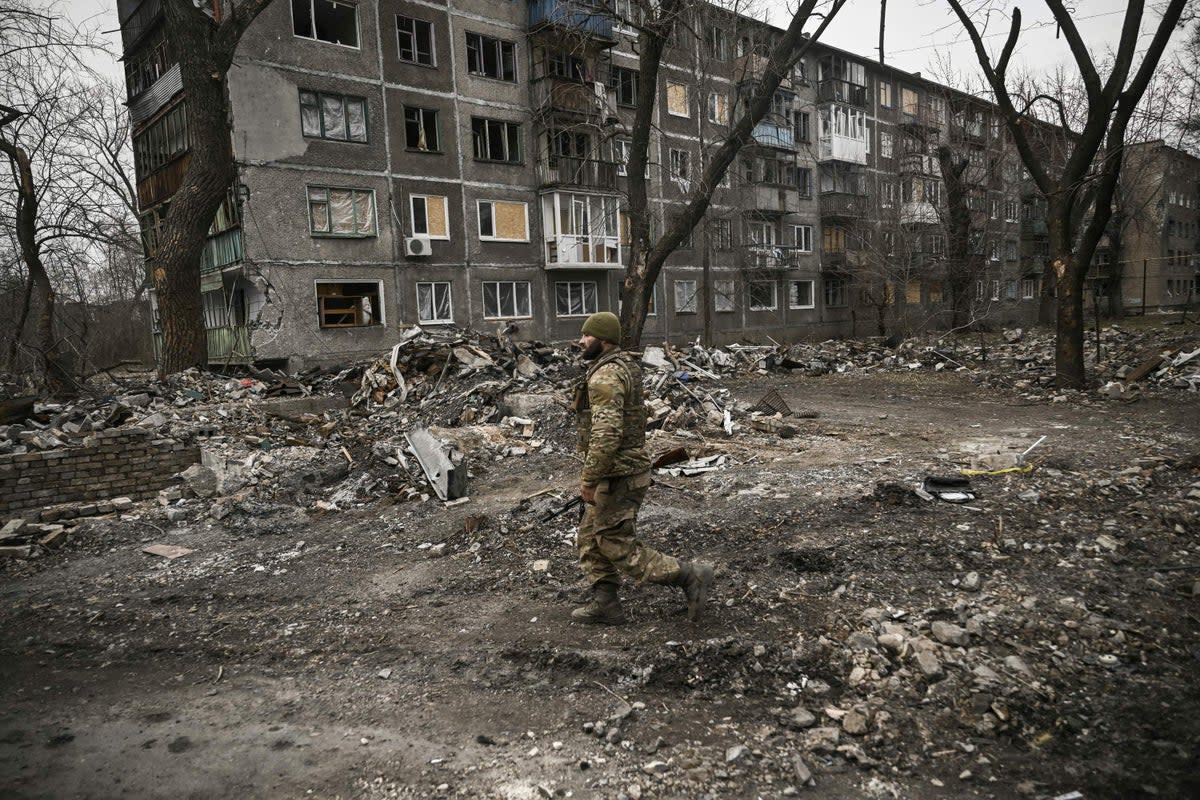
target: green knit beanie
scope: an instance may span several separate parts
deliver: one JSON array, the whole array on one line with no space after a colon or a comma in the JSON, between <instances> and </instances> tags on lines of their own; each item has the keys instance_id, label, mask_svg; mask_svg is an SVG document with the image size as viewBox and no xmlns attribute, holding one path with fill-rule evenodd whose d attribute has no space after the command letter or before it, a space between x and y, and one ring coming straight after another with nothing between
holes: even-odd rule
<instances>
[{"instance_id":1,"label":"green knit beanie","mask_svg":"<svg viewBox=\"0 0 1200 800\"><path fill-rule=\"evenodd\" d=\"M615 314L606 311L593 314L583 324L581 334L590 335L598 339L619 345L621 338L620 321Z\"/></svg>"}]
</instances>

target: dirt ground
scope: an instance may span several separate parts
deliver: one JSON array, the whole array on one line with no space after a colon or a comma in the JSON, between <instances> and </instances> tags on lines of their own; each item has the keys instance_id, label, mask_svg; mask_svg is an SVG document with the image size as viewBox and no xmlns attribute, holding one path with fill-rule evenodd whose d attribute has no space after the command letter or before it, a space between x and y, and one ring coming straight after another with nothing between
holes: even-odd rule
<instances>
[{"instance_id":1,"label":"dirt ground","mask_svg":"<svg viewBox=\"0 0 1200 800\"><path fill-rule=\"evenodd\" d=\"M33 561L0 564L0 674L7 700L0 714L0 796L18 798L780 797L877 798L1168 798L1200 797L1200 596L1200 402L1187 392L1129 402L1038 402L946 373L755 377L734 385L734 395L753 400L775 386L793 409L819 409L819 418L794 420L794 438L742 430L734 436L654 435L654 452L685 445L693 455L728 453L726 467L695 477L659 477L640 519L644 539L667 551L718 563L718 584L701 623L687 622L677 589L626 586L627 626L596 628L571 623L568 612L585 594L574 563L569 518L526 529L547 500L522 501L542 488L572 489L579 463L563 451L472 464L471 501L460 506L382 500L339 513L268 505L226 517L167 524L153 503L80 526L62 548ZM921 500L909 491L926 476L952 474L982 452L1020 453L1043 436L1031 472L975 477L967 504ZM186 546L194 553L171 561L140 552L150 542Z\"/></svg>"}]
</instances>

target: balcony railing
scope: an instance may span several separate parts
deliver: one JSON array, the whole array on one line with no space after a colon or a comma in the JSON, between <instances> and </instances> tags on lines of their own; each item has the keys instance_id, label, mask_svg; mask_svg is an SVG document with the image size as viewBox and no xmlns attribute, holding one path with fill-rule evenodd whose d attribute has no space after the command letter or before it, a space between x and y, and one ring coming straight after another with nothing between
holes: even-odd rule
<instances>
[{"instance_id":1,"label":"balcony railing","mask_svg":"<svg viewBox=\"0 0 1200 800\"><path fill-rule=\"evenodd\" d=\"M862 107L867 105L867 87L839 79L827 79L819 82L817 86L818 102L836 102L854 105Z\"/></svg>"},{"instance_id":2,"label":"balcony railing","mask_svg":"<svg viewBox=\"0 0 1200 800\"><path fill-rule=\"evenodd\" d=\"M204 273L221 269L241 262L243 253L242 248L242 237L240 228L232 228L208 239L201 254L201 272Z\"/></svg>"},{"instance_id":3,"label":"balcony railing","mask_svg":"<svg viewBox=\"0 0 1200 800\"><path fill-rule=\"evenodd\" d=\"M564 111L576 114L587 115L600 114L605 110L607 99L607 88L601 83L576 81L556 76L549 76L534 81L532 85L533 102L534 108L541 112L554 111Z\"/></svg>"},{"instance_id":4,"label":"balcony railing","mask_svg":"<svg viewBox=\"0 0 1200 800\"><path fill-rule=\"evenodd\" d=\"M208 363L212 365L237 364L253 364L254 358L250 340L250 329L246 326L223 326L206 329L207 357ZM163 333L155 331L153 335L152 342L156 360L162 360Z\"/></svg>"},{"instance_id":5,"label":"balcony railing","mask_svg":"<svg viewBox=\"0 0 1200 800\"><path fill-rule=\"evenodd\" d=\"M812 251L793 246L766 244L751 244L744 247L744 267L751 269L793 269L814 266Z\"/></svg>"},{"instance_id":6,"label":"balcony railing","mask_svg":"<svg viewBox=\"0 0 1200 800\"><path fill-rule=\"evenodd\" d=\"M622 266L620 245L618 236L586 234L560 234L546 237L546 264L548 269L568 267L586 267L617 268Z\"/></svg>"},{"instance_id":7,"label":"balcony railing","mask_svg":"<svg viewBox=\"0 0 1200 800\"><path fill-rule=\"evenodd\" d=\"M127 54L146 33L150 31L157 21L162 11L162 5L161 0L142 0L131 14L120 22L123 50Z\"/></svg>"},{"instance_id":8,"label":"balcony railing","mask_svg":"<svg viewBox=\"0 0 1200 800\"><path fill-rule=\"evenodd\" d=\"M902 111L899 124L912 127L920 127L932 129L940 129L942 124L940 113L930 106L918 106L906 108Z\"/></svg>"},{"instance_id":9,"label":"balcony railing","mask_svg":"<svg viewBox=\"0 0 1200 800\"><path fill-rule=\"evenodd\" d=\"M822 217L831 218L860 219L866 216L867 210L867 197L859 194L844 192L825 192L820 195L819 200L820 213Z\"/></svg>"},{"instance_id":10,"label":"balcony railing","mask_svg":"<svg viewBox=\"0 0 1200 800\"><path fill-rule=\"evenodd\" d=\"M618 163L610 161L563 156L549 156L547 160L539 162L539 185L544 186L569 186L610 190L616 188Z\"/></svg>"},{"instance_id":11,"label":"balcony railing","mask_svg":"<svg viewBox=\"0 0 1200 800\"><path fill-rule=\"evenodd\" d=\"M898 167L901 174L913 174L935 176L941 174L937 159L932 156L913 153L900 155Z\"/></svg>"},{"instance_id":12,"label":"balcony railing","mask_svg":"<svg viewBox=\"0 0 1200 800\"><path fill-rule=\"evenodd\" d=\"M582 33L615 43L614 32L614 20L598 6L594 6L586 0L531 0L529 14L529 31L533 32L548 27L564 28L574 32Z\"/></svg>"},{"instance_id":13,"label":"balcony railing","mask_svg":"<svg viewBox=\"0 0 1200 800\"><path fill-rule=\"evenodd\" d=\"M820 137L818 144L818 161L840 161L866 165L867 146L866 141L843 136L830 134Z\"/></svg>"},{"instance_id":14,"label":"balcony railing","mask_svg":"<svg viewBox=\"0 0 1200 800\"><path fill-rule=\"evenodd\" d=\"M794 130L790 125L784 125L768 122L759 122L753 130L752 134L756 144L787 149L793 149L795 145Z\"/></svg>"}]
</instances>

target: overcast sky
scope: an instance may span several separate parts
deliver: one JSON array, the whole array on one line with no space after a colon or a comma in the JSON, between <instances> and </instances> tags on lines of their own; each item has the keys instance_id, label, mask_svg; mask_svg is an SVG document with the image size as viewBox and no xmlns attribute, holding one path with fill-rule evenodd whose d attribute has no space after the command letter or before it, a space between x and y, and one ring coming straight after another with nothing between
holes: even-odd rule
<instances>
[{"instance_id":1,"label":"overcast sky","mask_svg":"<svg viewBox=\"0 0 1200 800\"><path fill-rule=\"evenodd\" d=\"M948 59L953 69L979 83L979 68L974 53L945 0L891 0L888 5L886 63L913 72L923 72L931 77L943 77L937 59ZM1003 7L1019 6L1023 14L1023 30L1015 61L1035 71L1050 71L1059 64L1068 65L1072 62L1065 40L1056 37L1051 15L1041 0L1026 0L1014 3L1001 0L996 4ZM877 58L879 7L877 0L850 0L822 37L827 43L872 59ZM1126 6L1125 0L1076 0L1076 19L1080 32L1098 57L1117 40ZM65 9L77 22L88 18L106 32L118 27L114 0L65 0ZM751 0L765 3L774 24L785 27L790 17L788 0ZM1009 25L1007 17L996 17L985 43L996 49L1002 47ZM1149 9L1143 22L1143 46L1153 31L1158 17ZM106 66L115 77L123 74L119 64L110 61ZM120 52L119 33L110 35L114 53ZM1183 42L1183 33L1176 33L1175 43Z\"/></svg>"}]
</instances>

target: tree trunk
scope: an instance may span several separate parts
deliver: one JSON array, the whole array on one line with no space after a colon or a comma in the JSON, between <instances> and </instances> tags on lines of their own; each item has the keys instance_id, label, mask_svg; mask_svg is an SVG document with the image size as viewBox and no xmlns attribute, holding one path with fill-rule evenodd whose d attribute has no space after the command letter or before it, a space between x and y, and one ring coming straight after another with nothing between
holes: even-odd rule
<instances>
[{"instance_id":1,"label":"tree trunk","mask_svg":"<svg viewBox=\"0 0 1200 800\"><path fill-rule=\"evenodd\" d=\"M950 146L942 145L936 151L946 190L947 204L947 290L950 296L951 312L951 328L956 329L965 325L968 318L969 290L973 271L970 256L971 213L967 201L967 190L962 179L969 164L969 158L955 159Z\"/></svg>"},{"instance_id":2,"label":"tree trunk","mask_svg":"<svg viewBox=\"0 0 1200 800\"><path fill-rule=\"evenodd\" d=\"M38 194L34 181L29 157L24 149L9 141L0 138L0 150L15 164L18 182L16 233L23 263L29 271L24 309L29 310L31 302L37 317L34 327L34 342L45 387L51 393L62 392L74 383L60 359L54 334L55 293L40 257L36 234L36 223L38 211ZM20 326L14 332L14 346L20 340L26 317L23 312Z\"/></svg>"},{"instance_id":3,"label":"tree trunk","mask_svg":"<svg viewBox=\"0 0 1200 800\"><path fill-rule=\"evenodd\" d=\"M1056 305L1056 349L1055 353L1056 385L1060 388L1084 388L1085 374L1083 358L1083 280L1087 263L1081 263L1072 248L1069 200L1056 198L1047 203L1047 223L1052 257L1051 268L1057 292Z\"/></svg>"},{"instance_id":4,"label":"tree trunk","mask_svg":"<svg viewBox=\"0 0 1200 800\"><path fill-rule=\"evenodd\" d=\"M631 264L627 269L622 288L621 300L622 304L622 348L633 351L639 347L646 318L649 292L653 290L653 283L647 280L647 271L646 250L635 245L631 254Z\"/></svg>"}]
</instances>

